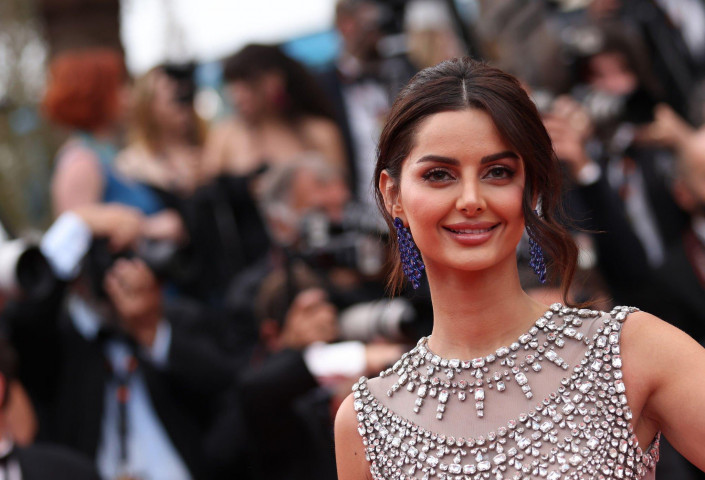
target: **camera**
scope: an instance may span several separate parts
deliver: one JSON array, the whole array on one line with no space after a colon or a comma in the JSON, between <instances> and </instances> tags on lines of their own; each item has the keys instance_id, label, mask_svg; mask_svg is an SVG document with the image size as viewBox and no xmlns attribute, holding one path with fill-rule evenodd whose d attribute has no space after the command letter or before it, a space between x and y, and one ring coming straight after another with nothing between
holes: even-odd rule
<instances>
[{"instance_id":1,"label":"camera","mask_svg":"<svg viewBox=\"0 0 705 480\"><path fill-rule=\"evenodd\" d=\"M381 273L385 262L385 246L383 242L378 217L369 213L364 207L354 204L346 208L342 221L334 222L323 212L317 211L311 212L302 218L300 225L300 240L295 253L314 269L321 270L337 267L352 269L365 276L375 276Z\"/></svg>"},{"instance_id":2,"label":"camera","mask_svg":"<svg viewBox=\"0 0 705 480\"><path fill-rule=\"evenodd\" d=\"M139 242L134 250L127 250L115 252L110 249L108 240L104 238L95 238L85 258L82 271L88 280L94 296L100 299L106 299L107 295L103 288L103 282L107 273L116 261L121 258L140 258L154 274L158 279L174 278L178 276L182 268L180 250L177 245L170 241L144 239Z\"/></svg>"},{"instance_id":3,"label":"camera","mask_svg":"<svg viewBox=\"0 0 705 480\"><path fill-rule=\"evenodd\" d=\"M406 298L395 298L355 304L342 311L339 317L339 324L340 336L345 340L354 340L367 342L379 337L392 341L403 341L418 338L416 322L417 322L417 314L415 308Z\"/></svg>"},{"instance_id":4,"label":"camera","mask_svg":"<svg viewBox=\"0 0 705 480\"><path fill-rule=\"evenodd\" d=\"M20 296L34 300L38 300L48 297L57 287L58 281L45 257L37 246L18 238L12 239L0 221L0 294L15 297Z\"/></svg>"}]
</instances>

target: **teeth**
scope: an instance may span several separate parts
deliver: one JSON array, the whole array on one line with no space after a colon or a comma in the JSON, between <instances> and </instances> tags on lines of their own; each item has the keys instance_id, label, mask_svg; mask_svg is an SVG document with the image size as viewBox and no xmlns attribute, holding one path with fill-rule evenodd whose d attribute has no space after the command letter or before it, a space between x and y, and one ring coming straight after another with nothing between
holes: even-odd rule
<instances>
[{"instance_id":1,"label":"teeth","mask_svg":"<svg viewBox=\"0 0 705 480\"><path fill-rule=\"evenodd\" d=\"M489 232L492 228L488 228L486 229L477 229L457 230L451 230L455 233L466 234L477 234Z\"/></svg>"}]
</instances>

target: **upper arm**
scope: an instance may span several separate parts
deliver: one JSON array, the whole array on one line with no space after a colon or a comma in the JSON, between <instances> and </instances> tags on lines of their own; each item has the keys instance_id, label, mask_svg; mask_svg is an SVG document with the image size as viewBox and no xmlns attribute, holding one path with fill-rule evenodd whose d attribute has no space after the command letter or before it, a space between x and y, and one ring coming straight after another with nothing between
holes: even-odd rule
<instances>
[{"instance_id":1,"label":"upper arm","mask_svg":"<svg viewBox=\"0 0 705 480\"><path fill-rule=\"evenodd\" d=\"M319 152L324 156L326 160L342 168L346 168L345 151L341 134L339 129L335 123L327 119L313 118L308 118L304 123L305 135L315 150Z\"/></svg>"},{"instance_id":2,"label":"upper arm","mask_svg":"<svg viewBox=\"0 0 705 480\"><path fill-rule=\"evenodd\" d=\"M705 391L705 349L689 336L675 327L647 313L640 312L629 315L629 320L623 325L622 344L625 380L629 404L635 407L636 433L649 431L651 425L654 429L660 429L671 444L684 456L701 469L705 470L705 444L701 441L705 436L705 411L702 407Z\"/></svg>"},{"instance_id":3,"label":"upper arm","mask_svg":"<svg viewBox=\"0 0 705 480\"><path fill-rule=\"evenodd\" d=\"M56 216L66 211L82 205L99 202L102 198L104 186L102 171L98 158L89 149L77 147L68 149L59 159L52 181L52 207Z\"/></svg>"},{"instance_id":4,"label":"upper arm","mask_svg":"<svg viewBox=\"0 0 705 480\"><path fill-rule=\"evenodd\" d=\"M353 480L372 479L369 464L365 457L365 449L360 435L357 430L358 426L357 415L353 406L353 395L351 394L342 403L337 413L335 423L335 445L338 480Z\"/></svg>"}]
</instances>

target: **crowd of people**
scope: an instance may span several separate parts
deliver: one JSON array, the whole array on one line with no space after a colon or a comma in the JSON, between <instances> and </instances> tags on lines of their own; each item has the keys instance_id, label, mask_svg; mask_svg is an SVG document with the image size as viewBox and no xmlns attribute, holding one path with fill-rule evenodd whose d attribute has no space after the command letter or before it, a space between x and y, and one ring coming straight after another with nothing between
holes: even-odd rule
<instances>
[{"instance_id":1,"label":"crowd of people","mask_svg":"<svg viewBox=\"0 0 705 480\"><path fill-rule=\"evenodd\" d=\"M43 112L68 138L57 153L50 189L55 221L41 239L40 249L55 280L44 294L7 297L0 312L0 406L0 467L22 469L22 478L82 478L166 480L234 478L270 479L336 479L332 418L358 377L376 375L432 329L430 297L426 282L388 296L386 224L376 209L372 186L378 137L396 94L419 69L468 52L519 77L540 111L569 186L561 199L571 218L571 232L580 248L577 276L568 297L608 311L612 305L638 305L705 343L705 33L705 7L700 2L647 0L540 1L479 1L469 17L456 14L441 0L415 0L404 5L376 0L338 0L334 21L342 42L339 58L324 71L311 71L273 45L249 45L223 60L223 84L233 114L209 126L194 110L194 65L161 65L132 80L119 52L97 48L63 52L51 61ZM561 300L560 278L541 284L532 275L527 237L516 251L524 288L545 305ZM660 467L667 478L688 480L703 476L664 445ZM405 31L407 48L390 48L396 29ZM40 464L54 475L29 473Z\"/></svg>"}]
</instances>

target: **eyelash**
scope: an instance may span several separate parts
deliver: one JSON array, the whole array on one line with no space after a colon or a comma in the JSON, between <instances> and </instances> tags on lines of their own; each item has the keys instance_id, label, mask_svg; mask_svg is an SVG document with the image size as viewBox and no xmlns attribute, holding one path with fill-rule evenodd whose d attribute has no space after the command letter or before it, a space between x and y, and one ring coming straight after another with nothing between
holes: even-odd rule
<instances>
[{"instance_id":1,"label":"eyelash","mask_svg":"<svg viewBox=\"0 0 705 480\"><path fill-rule=\"evenodd\" d=\"M496 179L501 178L507 178L512 179L515 173L512 169L502 165L495 165L490 168L487 172L487 177ZM495 176L489 177L489 174L494 171L499 171L497 170L501 171L502 175L500 176Z\"/></svg>"},{"instance_id":2,"label":"eyelash","mask_svg":"<svg viewBox=\"0 0 705 480\"><path fill-rule=\"evenodd\" d=\"M512 169L502 165L494 165L488 169L483 178L496 179L501 179L505 178L510 179L514 177L515 173ZM423 180L433 182L442 182L455 177L447 170L442 168L435 168L430 170L422 175ZM433 177L438 174L443 174L445 178L435 178ZM500 175L496 176L489 175L493 172L497 172L500 171Z\"/></svg>"},{"instance_id":3,"label":"eyelash","mask_svg":"<svg viewBox=\"0 0 705 480\"><path fill-rule=\"evenodd\" d=\"M444 169L440 168L434 168L423 174L422 177L425 181L437 182L441 182L447 180L447 177L452 177L451 173ZM438 178L432 178L437 174L444 174L445 178L442 179Z\"/></svg>"}]
</instances>

